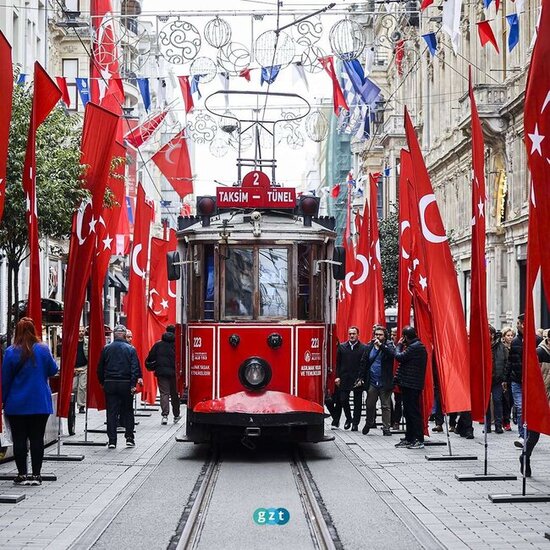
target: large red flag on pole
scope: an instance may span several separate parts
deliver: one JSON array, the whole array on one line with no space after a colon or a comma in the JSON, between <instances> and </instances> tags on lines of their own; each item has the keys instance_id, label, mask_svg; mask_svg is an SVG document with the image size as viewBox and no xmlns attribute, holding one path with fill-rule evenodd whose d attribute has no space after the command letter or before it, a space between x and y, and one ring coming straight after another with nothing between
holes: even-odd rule
<instances>
[{"instance_id":1,"label":"large red flag on pole","mask_svg":"<svg viewBox=\"0 0 550 550\"><path fill-rule=\"evenodd\" d=\"M89 190L91 197L83 202L74 216L70 243L64 297L64 305L61 378L57 409L58 416L64 417L68 416L78 341L78 333L96 242L96 227L102 210L105 190L110 172L119 116L90 102L86 105L81 150L81 165L86 166L83 178L83 187Z\"/></svg>"},{"instance_id":2,"label":"large red flag on pole","mask_svg":"<svg viewBox=\"0 0 550 550\"><path fill-rule=\"evenodd\" d=\"M109 178L108 185L112 193L112 204L104 206L96 228L97 232L96 241L96 250L94 255L91 274L90 299L88 363L89 365L87 381L87 408L105 409L105 399L103 390L97 377L97 367L102 349L106 345L103 302L103 288L111 256L115 248L115 235L121 210L124 204L125 190L124 180L125 168L125 162L119 162ZM125 158L125 147L117 141L113 150L113 157L118 159Z\"/></svg>"},{"instance_id":3,"label":"large red flag on pole","mask_svg":"<svg viewBox=\"0 0 550 550\"><path fill-rule=\"evenodd\" d=\"M149 244L151 213L152 207L147 203L145 193L142 185L138 184L134 230L134 239L131 253L129 287L127 302L127 326L132 332L134 337L133 341L142 369L144 385L142 397L152 405L156 400L157 386L154 373L144 369L144 362L149 350L147 334L146 303L146 276L149 251Z\"/></svg>"},{"instance_id":4,"label":"large red flag on pole","mask_svg":"<svg viewBox=\"0 0 550 550\"><path fill-rule=\"evenodd\" d=\"M484 421L491 391L492 369L492 358L491 343L488 325L486 285L486 262L485 258L486 226L485 212L486 200L486 190L484 168L484 140L473 89L472 84L470 66L469 77L469 92L471 107L472 145L472 163L473 169L472 192L472 229L471 252L471 286L469 339L470 361L470 387L472 420L477 421Z\"/></svg>"},{"instance_id":5,"label":"large red flag on pole","mask_svg":"<svg viewBox=\"0 0 550 550\"><path fill-rule=\"evenodd\" d=\"M371 296L374 302L371 309L373 316L372 321L372 325L376 324L386 326L381 259L380 242L379 237L377 204L378 198L378 187L381 174L377 173L375 174L369 174L370 185L369 208L369 233L370 249L369 254L372 273L371 287L372 291Z\"/></svg>"},{"instance_id":6,"label":"large red flag on pole","mask_svg":"<svg viewBox=\"0 0 550 550\"><path fill-rule=\"evenodd\" d=\"M0 220L2 219L5 199L6 177L9 135L12 107L13 83L12 52L11 47L4 35L0 31L0 90L2 90L2 101L0 101Z\"/></svg>"},{"instance_id":7,"label":"large red flag on pole","mask_svg":"<svg viewBox=\"0 0 550 550\"><path fill-rule=\"evenodd\" d=\"M30 256L29 261L29 284L27 314L33 319L39 336L42 332L42 319L39 250L38 223L36 191L36 134L38 127L42 124L53 109L61 97L61 93L58 87L39 63L35 61L34 70L34 88L23 173L23 190L25 194Z\"/></svg>"},{"instance_id":8,"label":"large red flag on pole","mask_svg":"<svg viewBox=\"0 0 550 550\"><path fill-rule=\"evenodd\" d=\"M523 416L529 430L550 434L550 411L538 360L536 355L535 326L533 298L533 289L539 272L541 272L544 290L550 303L550 257L546 244L550 230L550 72L550 1L543 0L537 36L532 55L525 96L524 131L528 162L532 180L531 186L528 234L527 273L527 289L524 332L522 381L523 401Z\"/></svg>"},{"instance_id":9,"label":"large red flag on pole","mask_svg":"<svg viewBox=\"0 0 550 550\"><path fill-rule=\"evenodd\" d=\"M350 110L345 99L344 95L337 78L334 66L334 61L333 56L319 57L319 61L331 79L333 84L333 107L335 115L338 116L340 112L340 109Z\"/></svg>"},{"instance_id":10,"label":"large red flag on pole","mask_svg":"<svg viewBox=\"0 0 550 550\"><path fill-rule=\"evenodd\" d=\"M184 102L185 108L186 113L188 113L194 109L194 103L192 95L188 76L178 76L179 81L182 94Z\"/></svg>"},{"instance_id":11,"label":"large red flag on pole","mask_svg":"<svg viewBox=\"0 0 550 550\"><path fill-rule=\"evenodd\" d=\"M166 116L168 111L165 110L149 118L136 128L130 130L124 137L128 144L135 148L138 148L146 142L155 132L159 128Z\"/></svg>"},{"instance_id":12,"label":"large red flag on pole","mask_svg":"<svg viewBox=\"0 0 550 550\"><path fill-rule=\"evenodd\" d=\"M182 198L189 194L193 193L193 186L191 165L185 137L182 130L156 153L151 159L157 166L177 193Z\"/></svg>"},{"instance_id":13,"label":"large red flag on pole","mask_svg":"<svg viewBox=\"0 0 550 550\"><path fill-rule=\"evenodd\" d=\"M422 236L422 245L426 259L426 276L422 283L427 285L430 311L431 311L435 354L444 409L447 413L471 410L469 365L468 353L464 353L464 344L468 339L455 269L446 234L417 138L408 112L405 108L405 127L413 168L413 186L418 202L414 209L418 211Z\"/></svg>"}]
</instances>

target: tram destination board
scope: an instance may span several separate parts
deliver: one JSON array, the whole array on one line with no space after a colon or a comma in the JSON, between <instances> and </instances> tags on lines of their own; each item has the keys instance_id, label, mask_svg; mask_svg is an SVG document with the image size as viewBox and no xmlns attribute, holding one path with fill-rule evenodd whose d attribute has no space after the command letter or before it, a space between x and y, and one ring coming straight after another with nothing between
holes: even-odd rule
<instances>
[{"instance_id":1,"label":"tram destination board","mask_svg":"<svg viewBox=\"0 0 550 550\"><path fill-rule=\"evenodd\" d=\"M236 187L232 188L224 187L218 187L216 190L216 199L218 208L245 208L256 209L260 208L281 209L293 209L296 205L296 192L294 188L271 187Z\"/></svg>"}]
</instances>

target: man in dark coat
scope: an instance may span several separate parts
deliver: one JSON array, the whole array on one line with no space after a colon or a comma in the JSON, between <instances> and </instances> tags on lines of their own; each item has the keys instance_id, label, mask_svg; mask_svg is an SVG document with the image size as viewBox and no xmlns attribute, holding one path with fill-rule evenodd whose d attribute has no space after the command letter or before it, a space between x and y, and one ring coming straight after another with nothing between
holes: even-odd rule
<instances>
[{"instance_id":1,"label":"man in dark coat","mask_svg":"<svg viewBox=\"0 0 550 550\"><path fill-rule=\"evenodd\" d=\"M113 331L114 341L103 348L97 368L98 379L104 390L106 401L108 444L109 449L116 449L117 439L117 422L119 415L123 416L125 431L126 443L127 447L135 447L134 430L134 416L132 406L132 401L138 381L142 378L138 357L135 349L126 340L126 327L118 324Z\"/></svg>"},{"instance_id":2,"label":"man in dark coat","mask_svg":"<svg viewBox=\"0 0 550 550\"><path fill-rule=\"evenodd\" d=\"M372 341L367 345L361 360L362 378L367 393L366 406L366 423L362 430L362 434L368 434L375 421L376 411L376 404L380 397L382 414L383 436L392 436L390 429L391 421L391 397L393 386L393 373L394 353L389 352L389 347L393 348L393 344L388 339L388 333L384 327L375 326Z\"/></svg>"},{"instance_id":3,"label":"man in dark coat","mask_svg":"<svg viewBox=\"0 0 550 550\"><path fill-rule=\"evenodd\" d=\"M496 331L495 327L489 324L489 331L491 336L492 366L491 393L493 404L495 431L498 435L504 432L502 424L503 416L503 384L505 381L505 374L507 366L508 356L508 351L501 339L501 333ZM486 417L485 428L489 434L491 431L491 407L489 401Z\"/></svg>"},{"instance_id":4,"label":"man in dark coat","mask_svg":"<svg viewBox=\"0 0 550 550\"><path fill-rule=\"evenodd\" d=\"M361 359L366 347L366 346L359 341L359 329L352 325L348 330L348 341L339 345L337 349L336 366L336 377L335 381L336 391L336 401L334 409L332 426L336 428L339 427L341 413L343 408L346 419L344 427L346 430L352 427L352 431L357 431L361 416L363 386L360 382L361 378ZM354 403L353 420L352 418L349 400L351 390L354 395Z\"/></svg>"},{"instance_id":5,"label":"man in dark coat","mask_svg":"<svg viewBox=\"0 0 550 550\"><path fill-rule=\"evenodd\" d=\"M166 332L162 335L161 340L156 342L151 349L146 360L146 365L148 369L154 370L158 383L160 394L161 413L162 417L161 424L166 425L168 421L169 409L169 398L171 402L174 419L174 424L180 420L180 399L177 391L176 378L175 335L175 325L167 325Z\"/></svg>"},{"instance_id":6,"label":"man in dark coat","mask_svg":"<svg viewBox=\"0 0 550 550\"><path fill-rule=\"evenodd\" d=\"M395 358L399 364L396 374L396 382L401 389L406 425L405 439L395 446L416 449L424 448L424 434L420 400L421 394L424 387L427 358L426 348L418 338L415 328L411 326L405 326L402 331L402 336L398 343L395 351L388 347L389 352L394 354Z\"/></svg>"}]
</instances>

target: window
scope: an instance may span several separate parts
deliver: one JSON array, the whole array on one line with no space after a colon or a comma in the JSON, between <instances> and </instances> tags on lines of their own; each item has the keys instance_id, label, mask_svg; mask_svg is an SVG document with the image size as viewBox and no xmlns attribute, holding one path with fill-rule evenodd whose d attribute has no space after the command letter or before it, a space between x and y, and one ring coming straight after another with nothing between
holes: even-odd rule
<instances>
[{"instance_id":1,"label":"window","mask_svg":"<svg viewBox=\"0 0 550 550\"><path fill-rule=\"evenodd\" d=\"M247 317L252 318L253 314L254 270L254 266L253 249L249 249L229 248L228 255L225 260L225 315L229 317Z\"/></svg>"},{"instance_id":2,"label":"window","mask_svg":"<svg viewBox=\"0 0 550 550\"><path fill-rule=\"evenodd\" d=\"M298 288L297 315L299 320L306 320L310 318L310 314L311 302L310 298L311 290L311 245L305 244L300 244L298 247Z\"/></svg>"},{"instance_id":3,"label":"window","mask_svg":"<svg viewBox=\"0 0 550 550\"><path fill-rule=\"evenodd\" d=\"M78 59L62 59L62 71L63 75L66 79L70 100L70 111L77 111L79 106L79 99L75 80L78 76L79 70L79 66Z\"/></svg>"},{"instance_id":4,"label":"window","mask_svg":"<svg viewBox=\"0 0 550 550\"><path fill-rule=\"evenodd\" d=\"M285 249L263 248L259 250L259 276L260 298L260 316L265 317L288 317L288 251Z\"/></svg>"},{"instance_id":5,"label":"window","mask_svg":"<svg viewBox=\"0 0 550 550\"><path fill-rule=\"evenodd\" d=\"M65 3L65 11L79 12L80 10L80 0L65 0L64 5Z\"/></svg>"}]
</instances>

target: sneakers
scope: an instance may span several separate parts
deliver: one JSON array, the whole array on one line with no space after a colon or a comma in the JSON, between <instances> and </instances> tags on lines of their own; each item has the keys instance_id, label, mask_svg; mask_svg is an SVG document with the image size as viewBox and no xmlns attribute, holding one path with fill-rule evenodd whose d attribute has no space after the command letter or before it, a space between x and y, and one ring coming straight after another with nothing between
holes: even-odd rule
<instances>
[{"instance_id":1,"label":"sneakers","mask_svg":"<svg viewBox=\"0 0 550 550\"><path fill-rule=\"evenodd\" d=\"M129 447L135 447L135 440L131 438L127 438L126 441L126 446Z\"/></svg>"},{"instance_id":2,"label":"sneakers","mask_svg":"<svg viewBox=\"0 0 550 550\"><path fill-rule=\"evenodd\" d=\"M161 425L167 425L168 421L168 417L166 416L162 416Z\"/></svg>"},{"instance_id":3,"label":"sneakers","mask_svg":"<svg viewBox=\"0 0 550 550\"><path fill-rule=\"evenodd\" d=\"M370 430L370 426L366 424L365 425L362 429L362 433L363 435L367 435L368 434Z\"/></svg>"},{"instance_id":4,"label":"sneakers","mask_svg":"<svg viewBox=\"0 0 550 550\"><path fill-rule=\"evenodd\" d=\"M346 421L346 423L344 425L344 430L348 430L350 429L352 424L351 421Z\"/></svg>"},{"instance_id":5,"label":"sneakers","mask_svg":"<svg viewBox=\"0 0 550 550\"><path fill-rule=\"evenodd\" d=\"M418 441L418 440L414 442L407 445L406 447L409 449L423 449L425 445L424 446L424 442Z\"/></svg>"},{"instance_id":6,"label":"sneakers","mask_svg":"<svg viewBox=\"0 0 550 550\"><path fill-rule=\"evenodd\" d=\"M16 485L28 485L28 476L26 475L18 475L13 479L13 483Z\"/></svg>"},{"instance_id":7,"label":"sneakers","mask_svg":"<svg viewBox=\"0 0 550 550\"><path fill-rule=\"evenodd\" d=\"M510 423L505 423L503 427L504 429L504 431L511 431L511 428Z\"/></svg>"},{"instance_id":8,"label":"sneakers","mask_svg":"<svg viewBox=\"0 0 550 550\"><path fill-rule=\"evenodd\" d=\"M34 486L39 486L42 484L42 480L41 475L31 475L33 476L28 476L27 481L27 485Z\"/></svg>"},{"instance_id":9,"label":"sneakers","mask_svg":"<svg viewBox=\"0 0 550 550\"><path fill-rule=\"evenodd\" d=\"M519 449L523 449L524 443L524 439L520 437L515 441L514 442L514 446Z\"/></svg>"},{"instance_id":10,"label":"sneakers","mask_svg":"<svg viewBox=\"0 0 550 550\"><path fill-rule=\"evenodd\" d=\"M406 448L410 445L412 444L412 443L406 440L403 440L396 444L395 443L395 447L398 448Z\"/></svg>"},{"instance_id":11,"label":"sneakers","mask_svg":"<svg viewBox=\"0 0 550 550\"><path fill-rule=\"evenodd\" d=\"M108 449L115 449L116 447L116 443L108 443Z\"/></svg>"},{"instance_id":12,"label":"sneakers","mask_svg":"<svg viewBox=\"0 0 550 550\"><path fill-rule=\"evenodd\" d=\"M351 430L352 432L357 431L358 431L358 426L357 424L353 424Z\"/></svg>"},{"instance_id":13,"label":"sneakers","mask_svg":"<svg viewBox=\"0 0 550 550\"><path fill-rule=\"evenodd\" d=\"M84 406L80 406L79 409L79 414L84 414L85 412L85 408Z\"/></svg>"},{"instance_id":14,"label":"sneakers","mask_svg":"<svg viewBox=\"0 0 550 550\"><path fill-rule=\"evenodd\" d=\"M383 436L392 436L392 433L389 428L382 428Z\"/></svg>"},{"instance_id":15,"label":"sneakers","mask_svg":"<svg viewBox=\"0 0 550 550\"><path fill-rule=\"evenodd\" d=\"M450 426L449 428L449 432L455 432L455 426Z\"/></svg>"},{"instance_id":16,"label":"sneakers","mask_svg":"<svg viewBox=\"0 0 550 550\"><path fill-rule=\"evenodd\" d=\"M394 422L392 425L392 429L395 430L399 430L400 428L400 426L398 422Z\"/></svg>"},{"instance_id":17,"label":"sneakers","mask_svg":"<svg viewBox=\"0 0 550 550\"><path fill-rule=\"evenodd\" d=\"M339 428L339 423L340 422L333 420L331 424L331 429L334 430Z\"/></svg>"},{"instance_id":18,"label":"sneakers","mask_svg":"<svg viewBox=\"0 0 550 550\"><path fill-rule=\"evenodd\" d=\"M495 429L495 433L497 434L501 434L503 433L503 429L502 426L496 426Z\"/></svg>"},{"instance_id":19,"label":"sneakers","mask_svg":"<svg viewBox=\"0 0 550 550\"><path fill-rule=\"evenodd\" d=\"M181 420L181 415L177 415L179 416L175 416L173 421L175 425L177 423Z\"/></svg>"},{"instance_id":20,"label":"sneakers","mask_svg":"<svg viewBox=\"0 0 550 550\"><path fill-rule=\"evenodd\" d=\"M440 425L436 425L432 430L432 432L442 433L443 431L443 427Z\"/></svg>"}]
</instances>

